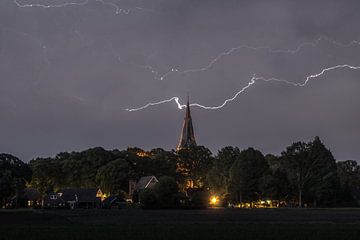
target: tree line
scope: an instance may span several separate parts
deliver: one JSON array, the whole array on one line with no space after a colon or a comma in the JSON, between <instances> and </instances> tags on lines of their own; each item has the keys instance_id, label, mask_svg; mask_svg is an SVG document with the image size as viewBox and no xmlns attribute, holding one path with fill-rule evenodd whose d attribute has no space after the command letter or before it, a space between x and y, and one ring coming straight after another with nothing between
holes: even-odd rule
<instances>
[{"instance_id":1,"label":"tree line","mask_svg":"<svg viewBox=\"0 0 360 240\"><path fill-rule=\"evenodd\" d=\"M21 190L26 186L36 188L43 194L68 187L87 188L100 187L104 193L113 195L124 194L128 191L129 180L136 180L143 176L153 175L162 180L163 184L155 188L156 196L165 195L163 189L171 189L171 195L164 199L171 199L176 195L177 199L184 198L184 194L177 194L194 189L199 189L221 197L223 203L239 203L256 201L260 199L274 199L297 205L319 206L352 205L356 203L356 195L360 190L360 167L357 162L352 160L336 162L330 150L326 148L318 137L309 142L297 142L290 145L278 156L269 154L265 155L258 150L251 148L241 150L236 147L228 146L219 150L214 156L209 149L203 146L196 146L176 151L168 151L158 148L147 151L137 148L129 148L125 150L106 150L100 147L93 148L80 152L62 152L53 157L32 159L28 164L9 154L0 154L0 197L2 206L12 196L21 194ZM153 193L145 193L145 198L156 200ZM177 187L172 183L176 181Z\"/></svg>"}]
</instances>

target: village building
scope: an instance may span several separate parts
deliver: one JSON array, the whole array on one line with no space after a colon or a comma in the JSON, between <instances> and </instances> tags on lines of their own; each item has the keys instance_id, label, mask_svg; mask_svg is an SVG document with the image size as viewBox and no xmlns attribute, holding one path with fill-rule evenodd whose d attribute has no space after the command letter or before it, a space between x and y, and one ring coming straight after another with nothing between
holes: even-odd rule
<instances>
[{"instance_id":1,"label":"village building","mask_svg":"<svg viewBox=\"0 0 360 240\"><path fill-rule=\"evenodd\" d=\"M106 197L99 188L67 188L62 190L61 190L56 193L50 193L44 197L43 204L43 208L55 208L68 207L72 209L77 208L100 208L102 201Z\"/></svg>"},{"instance_id":2,"label":"village building","mask_svg":"<svg viewBox=\"0 0 360 240\"><path fill-rule=\"evenodd\" d=\"M189 102L189 98L188 96L186 108L186 112L182 129L179 142L177 148L178 151L182 149L192 147L190 146L194 146L198 145L196 143L195 137L192 120L190 106Z\"/></svg>"},{"instance_id":3,"label":"village building","mask_svg":"<svg viewBox=\"0 0 360 240\"><path fill-rule=\"evenodd\" d=\"M27 208L40 208L42 204L42 196L38 190L34 188L25 188L18 194L13 196L8 199L6 206L8 208L14 208L18 207Z\"/></svg>"},{"instance_id":4,"label":"village building","mask_svg":"<svg viewBox=\"0 0 360 240\"><path fill-rule=\"evenodd\" d=\"M129 183L129 194L130 198L129 200L134 202L138 202L138 196L140 192L146 189L151 189L159 182L157 178L154 176L143 176L145 177L141 177L138 181L134 180L130 180Z\"/></svg>"},{"instance_id":5,"label":"village building","mask_svg":"<svg viewBox=\"0 0 360 240\"><path fill-rule=\"evenodd\" d=\"M159 182L157 178L154 176L143 176L145 177L141 177L137 183L135 189L137 191L141 191L148 188L151 189L155 186L155 184Z\"/></svg>"},{"instance_id":6,"label":"village building","mask_svg":"<svg viewBox=\"0 0 360 240\"><path fill-rule=\"evenodd\" d=\"M38 190L34 188L25 188L23 192L22 199L26 202L26 206L29 207L36 208L41 207L42 203L42 196Z\"/></svg>"},{"instance_id":7,"label":"village building","mask_svg":"<svg viewBox=\"0 0 360 240\"><path fill-rule=\"evenodd\" d=\"M196 140L195 137L194 130L191 113L190 105L189 100L189 95L188 97L186 107L186 111L182 128L179 142L176 149L179 151L183 149L187 149L191 147L197 146ZM196 191L198 190L193 189L196 185L193 179L189 178L186 181L185 189L191 191L191 188L192 189ZM177 166L178 170L182 171L183 169L179 165Z\"/></svg>"},{"instance_id":8,"label":"village building","mask_svg":"<svg viewBox=\"0 0 360 240\"><path fill-rule=\"evenodd\" d=\"M50 192L43 198L42 205L43 208L65 208L67 207L66 203L58 194L54 192Z\"/></svg>"}]
</instances>

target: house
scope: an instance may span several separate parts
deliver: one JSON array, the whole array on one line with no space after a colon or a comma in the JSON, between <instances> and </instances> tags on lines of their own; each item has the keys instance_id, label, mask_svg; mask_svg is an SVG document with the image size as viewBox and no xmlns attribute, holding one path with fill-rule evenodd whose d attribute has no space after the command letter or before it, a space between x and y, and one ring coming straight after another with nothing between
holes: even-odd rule
<instances>
[{"instance_id":1,"label":"house","mask_svg":"<svg viewBox=\"0 0 360 240\"><path fill-rule=\"evenodd\" d=\"M8 208L25 208L29 207L36 208L41 207L42 199L42 197L40 193L37 189L33 188L26 188L18 192L18 194L12 196L6 199L6 202L5 207Z\"/></svg>"},{"instance_id":2,"label":"house","mask_svg":"<svg viewBox=\"0 0 360 240\"><path fill-rule=\"evenodd\" d=\"M72 209L77 208L101 208L101 202L105 196L99 188L67 188L61 190L56 193L52 192L45 196L43 200L43 204L42 204L44 208L62 208L67 207Z\"/></svg>"},{"instance_id":3,"label":"house","mask_svg":"<svg viewBox=\"0 0 360 240\"><path fill-rule=\"evenodd\" d=\"M151 189L155 186L155 184L159 182L157 178L154 176L143 176L145 177L141 177L137 183L135 189L136 191L140 191L148 188Z\"/></svg>"},{"instance_id":4,"label":"house","mask_svg":"<svg viewBox=\"0 0 360 240\"><path fill-rule=\"evenodd\" d=\"M67 204L70 208L100 208L101 206L101 202L104 196L103 192L98 188L67 188L62 190L61 190L57 193Z\"/></svg>"},{"instance_id":5,"label":"house","mask_svg":"<svg viewBox=\"0 0 360 240\"><path fill-rule=\"evenodd\" d=\"M143 176L145 177L141 177L138 181L134 180L129 180L129 195L132 196L133 196L135 192L138 192L147 188L153 188L155 184L159 182L157 178L154 176Z\"/></svg>"},{"instance_id":6,"label":"house","mask_svg":"<svg viewBox=\"0 0 360 240\"><path fill-rule=\"evenodd\" d=\"M43 208L66 208L67 206L66 202L56 193L55 192L51 192L48 194L43 198L42 205Z\"/></svg>"},{"instance_id":7,"label":"house","mask_svg":"<svg viewBox=\"0 0 360 240\"><path fill-rule=\"evenodd\" d=\"M25 202L26 200L26 206L29 207L38 208L36 207L41 207L42 201L42 196L38 190L34 188L27 188L23 190L22 198Z\"/></svg>"},{"instance_id":8,"label":"house","mask_svg":"<svg viewBox=\"0 0 360 240\"><path fill-rule=\"evenodd\" d=\"M129 194L131 197L133 202L138 202L138 196L141 191L145 189L152 189L155 185L155 184L159 182L157 178L154 176L143 176L145 177L141 177L136 183L134 180L130 180L129 183Z\"/></svg>"}]
</instances>

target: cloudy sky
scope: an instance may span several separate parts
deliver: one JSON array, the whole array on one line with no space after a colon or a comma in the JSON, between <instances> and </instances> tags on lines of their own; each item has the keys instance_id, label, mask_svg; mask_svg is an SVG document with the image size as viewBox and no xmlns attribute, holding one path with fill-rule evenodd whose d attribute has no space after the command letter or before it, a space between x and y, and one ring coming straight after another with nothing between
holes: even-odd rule
<instances>
[{"instance_id":1,"label":"cloudy sky","mask_svg":"<svg viewBox=\"0 0 360 240\"><path fill-rule=\"evenodd\" d=\"M193 105L192 112L198 144L208 146L215 154L219 148L228 145L237 146L241 149L252 146L266 153L278 154L288 145L295 141L308 141L318 134L338 160L360 159L360 69L360 29L360 2L331 0L303 1L176 0L3 0L0 3L0 152L9 152L27 161L36 156L52 156L61 151L77 151L96 146L102 146L108 149L136 146L147 149L158 147L172 149L176 147L184 114L173 101L130 112L126 110L177 97L180 104L184 104L189 91L192 103L218 109L207 109ZM255 73L257 78L250 82Z\"/></svg>"}]
</instances>

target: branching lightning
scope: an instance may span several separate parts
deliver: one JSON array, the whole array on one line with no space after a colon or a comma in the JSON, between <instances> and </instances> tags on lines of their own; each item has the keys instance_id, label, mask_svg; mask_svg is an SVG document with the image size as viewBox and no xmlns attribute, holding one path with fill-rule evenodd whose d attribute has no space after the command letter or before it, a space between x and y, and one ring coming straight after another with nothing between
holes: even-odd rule
<instances>
[{"instance_id":1,"label":"branching lightning","mask_svg":"<svg viewBox=\"0 0 360 240\"><path fill-rule=\"evenodd\" d=\"M150 65L136 65L148 70L152 74L154 79L162 81L173 75L182 75L207 71L224 58L237 52L238 51L245 49L256 51L265 51L272 54L297 54L306 47L317 47L321 41L325 41L333 45L341 47L350 47L354 45L360 45L360 41L354 41L344 44L345 43L340 43L327 37L322 36L312 41L302 43L293 49L277 49L267 46L259 46L241 45L233 47L221 52L201 67L186 69L180 69L180 67L174 66L167 71L162 73ZM235 100L240 95L245 92L260 81L265 82L276 82L295 87L302 87L307 86L308 82L325 74L330 71L341 69L359 70L360 66L355 66L347 64L342 65L337 65L325 68L315 74L311 74L306 77L303 82L299 83L273 77L271 78L266 78L257 74L254 74L246 85L237 91L235 93L232 97L225 100L220 105L214 106L208 106L197 103L192 103L191 106L193 106L209 110L215 110L223 108L229 103ZM34 3L34 0L30 3L24 3L26 0L13 0L14 4L21 8L42 8L46 9L53 8L59 8L75 6L84 6L90 3L91 0L64 0L62 3L44 4L38 3ZM154 11L141 7L123 8L112 0L92 0L92 3L93 2L108 6L114 9L116 14L128 14L134 10L139 10ZM167 99L155 102L151 102L137 108L129 108L125 110L131 112L142 110L154 106L174 102L179 110L187 106L184 104L180 103L180 98L176 96ZM47 56L47 48L42 42L26 33L19 33L32 38L42 49L45 61L49 63ZM82 41L84 37L75 29L75 33Z\"/></svg>"},{"instance_id":2,"label":"branching lightning","mask_svg":"<svg viewBox=\"0 0 360 240\"><path fill-rule=\"evenodd\" d=\"M118 14L122 13L127 14L128 14L132 11L134 10L138 10L153 11L153 10L148 9L140 7L136 7L124 9L119 6L116 4L112 2L106 2L102 0L96 0L94 1L99 2L105 5L108 5L114 7L116 9L115 13Z\"/></svg>"},{"instance_id":3,"label":"branching lightning","mask_svg":"<svg viewBox=\"0 0 360 240\"><path fill-rule=\"evenodd\" d=\"M46 8L44 9L53 8L59 8L73 6L82 6L87 5L90 1L88 0L84 0L76 2L67 2L55 4L48 4L32 3L24 4L19 1L21 0L14 0L14 2L17 6L22 8L31 7ZM118 14L122 14L120 13L126 14L128 14L132 11L137 10L154 11L153 10L140 7L124 8L121 7L113 2L102 0L94 0L94 1L111 7L115 9L115 13Z\"/></svg>"},{"instance_id":4,"label":"branching lightning","mask_svg":"<svg viewBox=\"0 0 360 240\"><path fill-rule=\"evenodd\" d=\"M269 78L259 77L254 74L246 86L237 91L234 96L225 100L222 104L215 106L208 106L202 105L198 103L193 103L189 105L192 106L199 107L208 110L216 110L222 108L230 102L234 101L239 95L243 93L257 82L257 81L272 82L272 81L287 84L296 87L303 87L307 85L309 81L315 78L319 77L323 75L327 72L338 69L346 68L352 70L359 70L360 66L354 66L346 64L338 65L322 69L319 73L308 75L302 83L296 83L286 80L274 78ZM172 97L172 98L156 102L149 103L145 105L138 108L131 108L125 110L130 112L142 110L152 106L168 103L174 101L177 105L178 109L182 109L186 107L186 105L179 102L179 97Z\"/></svg>"},{"instance_id":5,"label":"branching lightning","mask_svg":"<svg viewBox=\"0 0 360 240\"><path fill-rule=\"evenodd\" d=\"M324 36L318 38L311 42L304 42L299 45L294 49L274 49L268 46L258 46L242 45L235 47L233 47L225 51L220 53L204 66L199 68L180 70L176 67L173 67L168 71L162 74L159 73L155 68L150 65L141 65L140 67L150 70L153 75L155 80L163 81L169 76L174 74L181 75L192 73L201 72L206 71L212 68L219 60L236 52L243 49L247 49L256 51L260 50L264 50L270 53L279 54L296 54L300 52L304 47L308 46L313 47L317 47L321 41L326 41L334 45L341 47L350 47L354 45L360 45L360 42L355 40L350 42L351 43L344 44L336 41Z\"/></svg>"},{"instance_id":6,"label":"branching lightning","mask_svg":"<svg viewBox=\"0 0 360 240\"><path fill-rule=\"evenodd\" d=\"M58 8L70 6L81 6L85 5L90 1L88 0L84 0L80 2L68 2L57 4L48 4L48 5L36 3L23 4L18 1L20 0L14 0L14 2L17 6L22 8L31 7L48 8Z\"/></svg>"}]
</instances>

